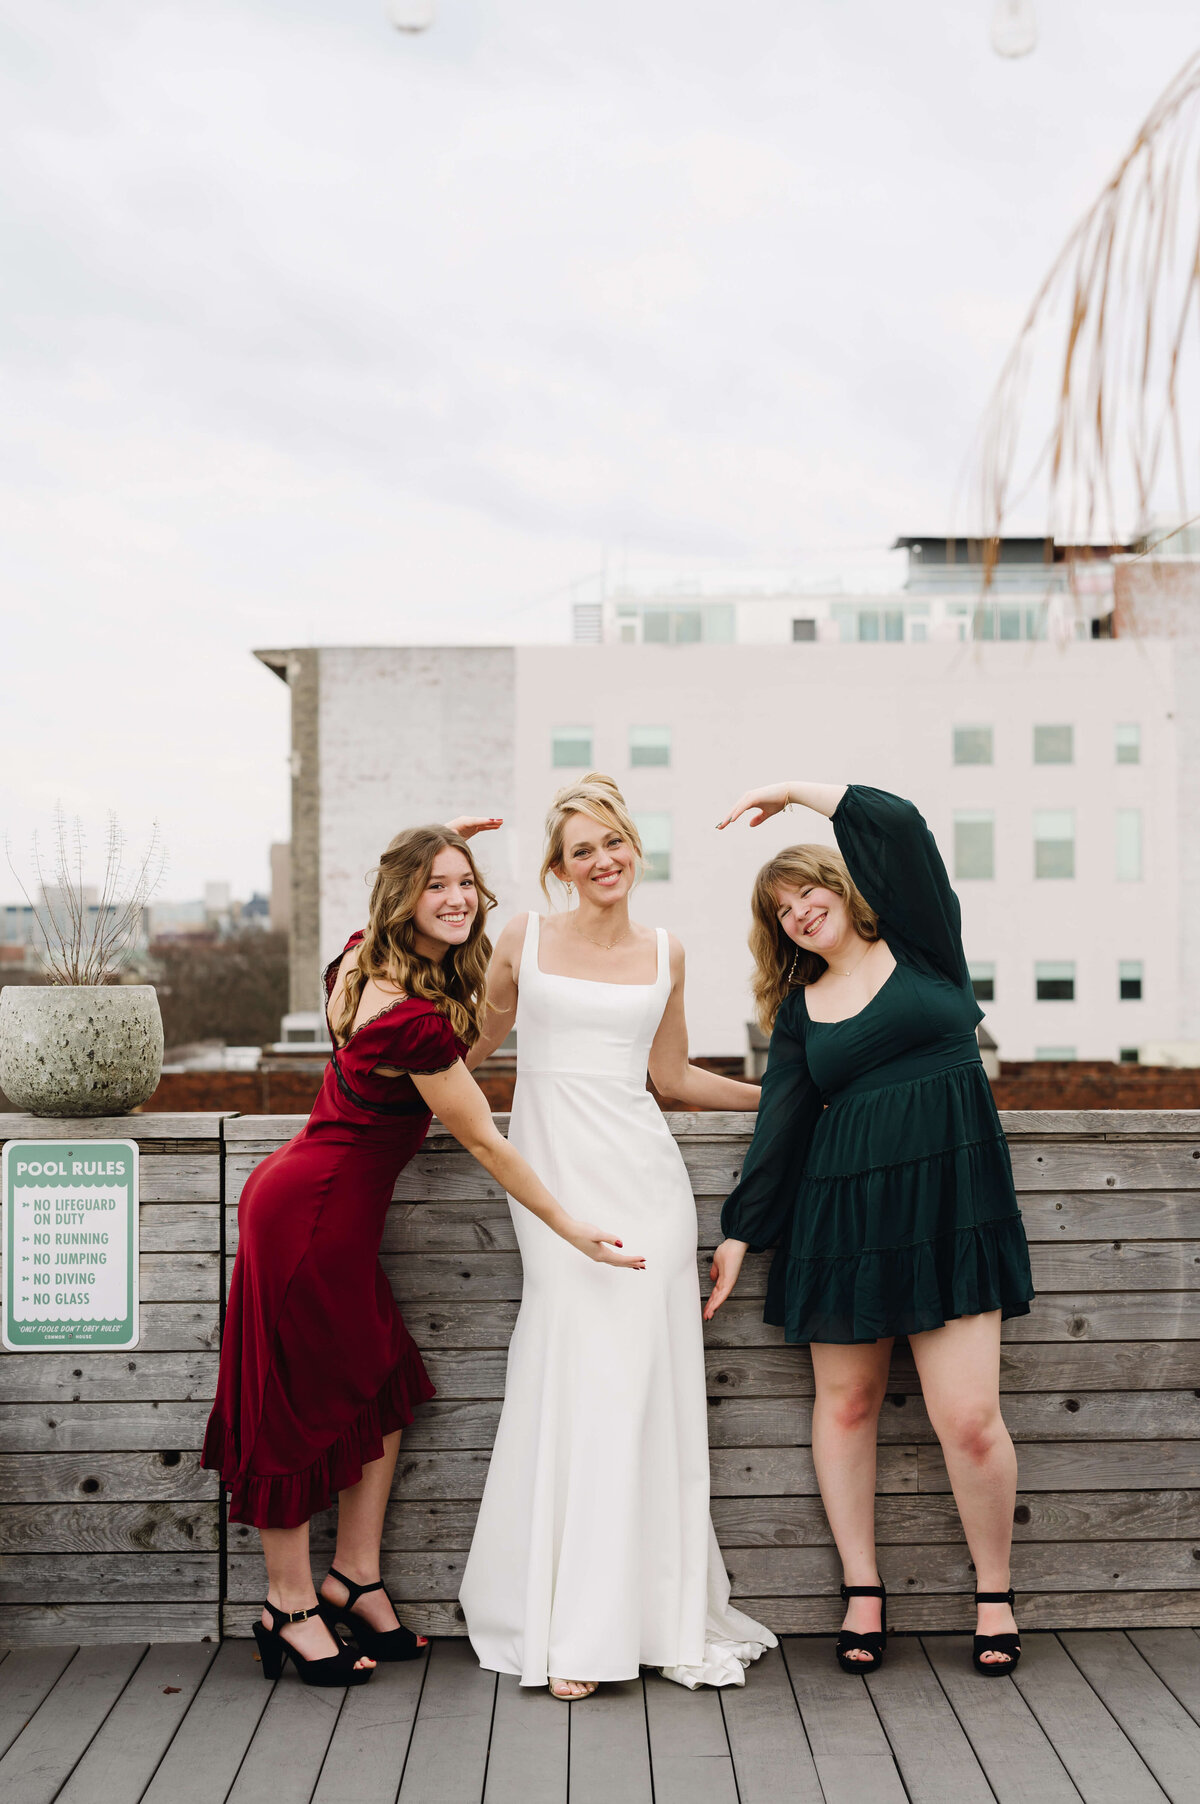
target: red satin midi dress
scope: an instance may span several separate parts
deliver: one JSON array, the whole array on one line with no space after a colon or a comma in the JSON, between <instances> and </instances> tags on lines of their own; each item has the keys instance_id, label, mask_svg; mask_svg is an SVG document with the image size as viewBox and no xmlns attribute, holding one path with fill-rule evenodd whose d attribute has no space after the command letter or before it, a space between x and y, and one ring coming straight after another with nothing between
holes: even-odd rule
<instances>
[{"instance_id":1,"label":"red satin midi dress","mask_svg":"<svg viewBox=\"0 0 1200 1804\"><path fill-rule=\"evenodd\" d=\"M217 1391L205 1438L202 1465L219 1471L233 1520L263 1528L290 1528L306 1521L361 1478L363 1465L382 1456L382 1436L411 1423L416 1406L435 1394L423 1362L393 1298L377 1256L396 1177L426 1139L431 1117L409 1076L383 1077L375 1069L382 1064L406 1073L434 1073L450 1068L467 1050L429 1002L404 998L364 1021L330 1061L309 1119L299 1134L258 1166L246 1182L238 1209L239 1238L223 1334ZM324 973L327 1000L336 979L340 958Z\"/></svg>"}]
</instances>

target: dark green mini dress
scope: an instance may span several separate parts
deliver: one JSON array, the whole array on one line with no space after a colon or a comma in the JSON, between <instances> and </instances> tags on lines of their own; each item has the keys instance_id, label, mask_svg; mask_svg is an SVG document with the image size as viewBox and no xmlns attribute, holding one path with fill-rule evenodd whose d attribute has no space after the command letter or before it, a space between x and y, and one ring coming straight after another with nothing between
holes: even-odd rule
<instances>
[{"instance_id":1,"label":"dark green mini dress","mask_svg":"<svg viewBox=\"0 0 1200 1804\"><path fill-rule=\"evenodd\" d=\"M802 986L785 998L772 1034L757 1124L739 1184L723 1205L722 1231L760 1251L774 1246L764 1316L794 1342L859 1343L936 1328L957 1317L999 1310L1005 1318L1028 1313L1033 1291L1026 1238L1017 1204L1007 1147L974 1035L982 1016L974 997L961 940L960 909L932 834L913 804L878 789L851 785L832 817L837 841L855 884L878 917L880 934L896 960L895 970L863 1010L842 1022L811 1021Z\"/></svg>"}]
</instances>

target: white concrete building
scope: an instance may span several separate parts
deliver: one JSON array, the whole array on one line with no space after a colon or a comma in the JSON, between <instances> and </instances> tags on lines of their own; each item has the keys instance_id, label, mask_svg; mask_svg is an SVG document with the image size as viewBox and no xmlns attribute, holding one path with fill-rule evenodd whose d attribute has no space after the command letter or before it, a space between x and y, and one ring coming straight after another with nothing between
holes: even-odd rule
<instances>
[{"instance_id":1,"label":"white concrete building","mask_svg":"<svg viewBox=\"0 0 1200 1804\"><path fill-rule=\"evenodd\" d=\"M1200 787L1200 724L1195 641L1176 636L1079 638L843 640L608 642L548 646L331 648L258 653L293 688L292 1009L317 1007L317 971L364 919L368 871L399 825L472 811L501 813L507 827L478 846L504 917L542 903L536 884L545 807L556 786L593 767L614 775L641 823L651 865L634 913L678 932L688 950L691 1045L700 1056L744 1052L749 1012L748 896L754 870L775 848L796 838L833 839L826 822L797 814L717 836L715 822L744 787L789 776L874 783L912 797L933 827L963 902L966 945L990 1028L1003 1057L1129 1058L1149 1044L1200 1043L1200 863L1193 852Z\"/></svg>"}]
</instances>

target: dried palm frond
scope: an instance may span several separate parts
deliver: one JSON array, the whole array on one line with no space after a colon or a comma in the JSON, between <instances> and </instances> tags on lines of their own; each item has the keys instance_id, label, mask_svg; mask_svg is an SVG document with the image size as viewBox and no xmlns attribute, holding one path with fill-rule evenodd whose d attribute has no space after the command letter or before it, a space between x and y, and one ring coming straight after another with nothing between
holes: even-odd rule
<instances>
[{"instance_id":1,"label":"dried palm frond","mask_svg":"<svg viewBox=\"0 0 1200 1804\"><path fill-rule=\"evenodd\" d=\"M1146 538L1156 511L1169 512L1182 524L1194 516L1200 482L1200 58L1197 51L1158 98L1100 197L1074 228L1039 289L1005 363L984 417L975 461L976 505L985 541L985 583L990 580L1000 537L1014 508L1037 483L1047 484L1047 536L1069 546ZM1053 420L1047 435L1027 464L1022 462L1024 418L1032 370L1056 319L1065 335L1054 361Z\"/></svg>"},{"instance_id":2,"label":"dried palm frond","mask_svg":"<svg viewBox=\"0 0 1200 1804\"><path fill-rule=\"evenodd\" d=\"M33 835L31 857L40 899L34 903L5 843L9 865L34 915L41 942L36 948L52 984L90 986L113 982L134 949L141 931L144 911L162 879L166 860L156 823L145 850L131 872L126 867L126 838L114 813L108 816L102 879L92 902L85 879L86 840L79 817L69 821L60 806L55 812L48 872L38 834Z\"/></svg>"}]
</instances>

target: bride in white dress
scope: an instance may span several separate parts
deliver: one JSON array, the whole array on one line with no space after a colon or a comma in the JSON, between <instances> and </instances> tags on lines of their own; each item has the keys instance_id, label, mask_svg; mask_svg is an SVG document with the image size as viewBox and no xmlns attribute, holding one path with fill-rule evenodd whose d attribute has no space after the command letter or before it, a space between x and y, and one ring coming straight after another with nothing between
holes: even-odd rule
<instances>
[{"instance_id":1,"label":"bride in white dress","mask_svg":"<svg viewBox=\"0 0 1200 1804\"><path fill-rule=\"evenodd\" d=\"M548 818L543 887L549 870L578 895L577 908L542 921L535 913L509 921L499 939L489 979L489 1027L468 1061L476 1065L518 1024L518 1074L509 1137L571 1213L604 1219L647 1264L642 1274L589 1265L519 1206L511 1209L524 1267L523 1300L510 1346L504 1407L460 1597L480 1665L570 1698L587 1696L599 1682L633 1678L644 1664L687 1686L743 1684L745 1665L775 1643L772 1633L731 1606L729 1582L710 1521L708 1443L695 1206L684 1162L645 1080L648 1067L660 1092L682 1102L725 1109L756 1109L759 1090L688 1064L682 947L666 933L630 921L628 903L642 856L636 829L612 780L595 774L556 795Z\"/></svg>"}]
</instances>

